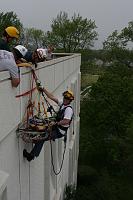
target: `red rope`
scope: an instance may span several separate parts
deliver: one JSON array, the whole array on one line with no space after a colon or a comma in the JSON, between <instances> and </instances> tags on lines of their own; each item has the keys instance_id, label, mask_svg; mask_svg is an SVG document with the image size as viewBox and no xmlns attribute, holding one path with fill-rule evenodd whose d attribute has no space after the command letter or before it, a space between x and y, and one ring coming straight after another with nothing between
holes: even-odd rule
<instances>
[{"instance_id":1,"label":"red rope","mask_svg":"<svg viewBox=\"0 0 133 200\"><path fill-rule=\"evenodd\" d=\"M35 87L30 90L18 95L16 95L16 98L23 97L21 96L26 96L32 92L37 88Z\"/></svg>"},{"instance_id":2,"label":"red rope","mask_svg":"<svg viewBox=\"0 0 133 200\"><path fill-rule=\"evenodd\" d=\"M34 79L36 83L37 77L34 70L33 69L31 70L32 74L32 78L33 76L31 83L31 89L19 95L16 95L16 99L17 98L24 96L27 96L29 94L30 95L30 99L32 99L32 92L38 87L34 87L33 89L34 81Z\"/></svg>"}]
</instances>

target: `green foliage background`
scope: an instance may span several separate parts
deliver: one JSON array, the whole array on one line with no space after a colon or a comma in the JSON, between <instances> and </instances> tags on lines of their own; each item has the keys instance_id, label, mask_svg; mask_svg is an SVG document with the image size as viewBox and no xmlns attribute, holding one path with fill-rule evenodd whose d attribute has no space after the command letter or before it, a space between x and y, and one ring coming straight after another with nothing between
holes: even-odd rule
<instances>
[{"instance_id":1,"label":"green foliage background","mask_svg":"<svg viewBox=\"0 0 133 200\"><path fill-rule=\"evenodd\" d=\"M131 200L133 196L133 125L133 70L122 64L117 64L119 65L112 66L103 74L101 75L96 83L92 85L92 89L88 99L81 103L81 117L80 144L79 168L78 187L77 194L77 199L84 199L93 200L97 199L116 200ZM81 191L84 191L83 195L81 195Z\"/></svg>"}]
</instances>

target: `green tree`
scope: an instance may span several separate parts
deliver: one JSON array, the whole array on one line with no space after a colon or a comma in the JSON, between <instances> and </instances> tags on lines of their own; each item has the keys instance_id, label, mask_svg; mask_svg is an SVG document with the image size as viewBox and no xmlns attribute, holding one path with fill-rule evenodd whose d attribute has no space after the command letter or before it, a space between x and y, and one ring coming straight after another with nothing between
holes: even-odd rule
<instances>
[{"instance_id":1,"label":"green tree","mask_svg":"<svg viewBox=\"0 0 133 200\"><path fill-rule=\"evenodd\" d=\"M118 48L125 48L126 46L127 45L125 40L122 40L121 33L120 35L116 29L111 35L109 35L106 41L104 41L103 45L105 50L106 49L109 50L107 49Z\"/></svg>"},{"instance_id":2,"label":"green tree","mask_svg":"<svg viewBox=\"0 0 133 200\"><path fill-rule=\"evenodd\" d=\"M128 24L128 26L122 29L121 33L121 37L123 37L126 43L127 42L133 42L133 21L130 21Z\"/></svg>"},{"instance_id":3,"label":"green tree","mask_svg":"<svg viewBox=\"0 0 133 200\"><path fill-rule=\"evenodd\" d=\"M93 139L97 141L101 140L101 141L100 145L104 143L103 147L105 147L106 141L109 146L108 141L110 142L112 137L112 142L115 136L117 140L119 138L125 137L126 131L126 129L125 124L128 117L132 114L133 110L132 104L133 102L132 96L133 94L132 86L133 87L132 75L132 71L123 66L117 66L117 67L110 69L105 75L101 77L95 85L93 85L92 90L90 96L90 101L88 102L87 109L89 109L87 116L88 120L87 119L90 132L93 137ZM103 156L104 160L105 160L106 156ZM109 154L109 151L105 152Z\"/></svg>"},{"instance_id":4,"label":"green tree","mask_svg":"<svg viewBox=\"0 0 133 200\"><path fill-rule=\"evenodd\" d=\"M21 38L21 43L29 49L33 50L38 48L39 47L43 47L44 39L44 32L42 30L33 28L26 28L23 30L23 34Z\"/></svg>"},{"instance_id":5,"label":"green tree","mask_svg":"<svg viewBox=\"0 0 133 200\"><path fill-rule=\"evenodd\" d=\"M95 31L96 25L95 26L95 21L89 20L87 18L83 19L78 13L78 15L74 14L71 19L68 18L68 14L65 12L60 12L57 16L52 22L51 28L52 30L46 33L47 42L56 46L56 48L62 49L66 52L75 52L76 50L90 48L90 46L93 46L93 42L96 38L97 40L97 32Z\"/></svg>"},{"instance_id":6,"label":"green tree","mask_svg":"<svg viewBox=\"0 0 133 200\"><path fill-rule=\"evenodd\" d=\"M133 71L125 66L119 65L115 67L111 67L104 75L100 77L96 84L93 85L89 98L85 102L81 104L81 123L80 146L80 152L79 167L80 169L80 164L88 166L93 169L97 172L97 179L90 182L86 190L89 194L92 193L92 198L88 199L95 199L118 200L116 199L125 200L125 199L129 200L133 198L133 194L132 190L133 184L133 120L133 88L133 80L132 82L133 75Z\"/></svg>"},{"instance_id":7,"label":"green tree","mask_svg":"<svg viewBox=\"0 0 133 200\"><path fill-rule=\"evenodd\" d=\"M120 32L119 34L117 30L116 30L110 35L108 37L106 41L104 41L103 45L104 53L106 60L106 61L117 62L124 64L129 67L130 67L133 61L133 49L132 51L129 47L129 41L130 43L130 47L133 40L133 35L132 37L133 29L133 22L129 22L128 25L128 27L123 28Z\"/></svg>"},{"instance_id":8,"label":"green tree","mask_svg":"<svg viewBox=\"0 0 133 200\"><path fill-rule=\"evenodd\" d=\"M7 13L1 12L0 15L0 28L1 26L0 31L0 37L2 36L4 29L8 26L14 26L20 30L21 33L21 31L23 26L21 22L20 21L20 20L17 15L13 12L5 12Z\"/></svg>"}]
</instances>

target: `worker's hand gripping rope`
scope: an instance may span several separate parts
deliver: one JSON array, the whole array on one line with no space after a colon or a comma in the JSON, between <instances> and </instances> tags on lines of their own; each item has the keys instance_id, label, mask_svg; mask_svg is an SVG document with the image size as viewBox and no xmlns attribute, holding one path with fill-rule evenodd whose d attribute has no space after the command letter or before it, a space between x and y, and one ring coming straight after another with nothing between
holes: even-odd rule
<instances>
[{"instance_id":1,"label":"worker's hand gripping rope","mask_svg":"<svg viewBox=\"0 0 133 200\"><path fill-rule=\"evenodd\" d=\"M44 90L44 89L41 84L41 83L37 78L36 83L36 85L39 92L43 92Z\"/></svg>"}]
</instances>

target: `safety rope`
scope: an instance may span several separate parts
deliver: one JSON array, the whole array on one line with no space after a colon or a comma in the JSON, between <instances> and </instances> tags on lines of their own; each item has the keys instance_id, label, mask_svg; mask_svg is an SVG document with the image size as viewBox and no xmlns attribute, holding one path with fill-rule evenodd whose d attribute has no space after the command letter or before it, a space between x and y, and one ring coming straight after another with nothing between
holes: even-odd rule
<instances>
[{"instance_id":1,"label":"safety rope","mask_svg":"<svg viewBox=\"0 0 133 200\"><path fill-rule=\"evenodd\" d=\"M55 169L54 162L53 155L52 142L50 138L50 145L51 149L50 147L51 157L51 162L53 171L55 175L59 175L61 172L63 166L65 154L66 148L66 142L64 142L64 149L61 163L60 169L57 171Z\"/></svg>"},{"instance_id":2,"label":"safety rope","mask_svg":"<svg viewBox=\"0 0 133 200\"><path fill-rule=\"evenodd\" d=\"M16 94L16 98L23 97L21 96L26 96L32 92L34 92L36 89L36 87L32 88L32 89L25 92L21 94L17 95Z\"/></svg>"}]
</instances>

